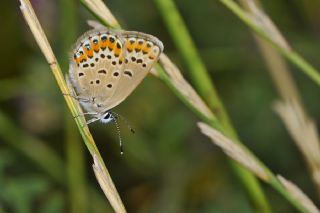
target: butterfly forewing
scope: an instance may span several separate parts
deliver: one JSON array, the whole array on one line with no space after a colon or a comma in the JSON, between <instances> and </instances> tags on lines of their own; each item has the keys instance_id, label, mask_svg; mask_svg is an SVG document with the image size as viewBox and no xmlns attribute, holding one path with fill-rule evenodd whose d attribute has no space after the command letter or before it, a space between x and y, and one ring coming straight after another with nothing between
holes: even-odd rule
<instances>
[{"instance_id":1,"label":"butterfly forewing","mask_svg":"<svg viewBox=\"0 0 320 213\"><path fill-rule=\"evenodd\" d=\"M124 66L124 57L125 53L123 49L124 41L116 33L106 30L104 31L90 31L81 37L78 42L77 42L73 51L73 64L71 65L74 71L69 73L78 96L87 98L89 100L83 103L87 111L101 111L105 110L100 106L112 97L120 81Z\"/></svg>"},{"instance_id":2,"label":"butterfly forewing","mask_svg":"<svg viewBox=\"0 0 320 213\"><path fill-rule=\"evenodd\" d=\"M124 65L122 74L118 85L112 97L103 104L109 109L110 109L122 102L140 83L146 76L156 61L158 60L159 56L163 50L163 46L161 42L156 38L150 35L145 34L138 32L128 31L124 31L120 34L125 41L124 45L125 53Z\"/></svg>"}]
</instances>

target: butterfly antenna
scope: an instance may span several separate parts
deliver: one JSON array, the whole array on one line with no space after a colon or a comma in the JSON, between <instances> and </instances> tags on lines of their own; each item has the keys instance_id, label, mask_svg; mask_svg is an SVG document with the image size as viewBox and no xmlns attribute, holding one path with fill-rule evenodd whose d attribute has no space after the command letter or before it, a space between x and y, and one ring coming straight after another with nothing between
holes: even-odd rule
<instances>
[{"instance_id":1,"label":"butterfly antenna","mask_svg":"<svg viewBox=\"0 0 320 213\"><path fill-rule=\"evenodd\" d=\"M120 152L121 155L124 153L123 150L122 140L120 132L120 129L118 124L117 119L114 115L113 118L113 120L115 124L116 127L119 140Z\"/></svg>"},{"instance_id":2,"label":"butterfly antenna","mask_svg":"<svg viewBox=\"0 0 320 213\"><path fill-rule=\"evenodd\" d=\"M135 131L129 123L127 119L121 115L117 113L113 112L110 113L112 113L114 118L116 119L120 118L123 122L124 121L130 131L131 131L134 135Z\"/></svg>"}]
</instances>

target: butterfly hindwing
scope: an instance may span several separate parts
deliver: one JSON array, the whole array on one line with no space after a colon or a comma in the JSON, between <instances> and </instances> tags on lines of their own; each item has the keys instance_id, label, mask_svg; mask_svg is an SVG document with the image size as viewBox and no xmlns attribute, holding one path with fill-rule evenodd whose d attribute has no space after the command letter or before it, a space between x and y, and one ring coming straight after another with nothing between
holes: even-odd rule
<instances>
[{"instance_id":1,"label":"butterfly hindwing","mask_svg":"<svg viewBox=\"0 0 320 213\"><path fill-rule=\"evenodd\" d=\"M125 42L124 44L125 54L124 65L121 77L118 84L113 96L103 104L109 109L110 109L122 102L125 98L131 94L132 92L140 83L146 76L156 61L158 60L159 56L163 50L163 46L161 42L156 38L150 35L138 32L128 31L122 31L121 35Z\"/></svg>"}]
</instances>

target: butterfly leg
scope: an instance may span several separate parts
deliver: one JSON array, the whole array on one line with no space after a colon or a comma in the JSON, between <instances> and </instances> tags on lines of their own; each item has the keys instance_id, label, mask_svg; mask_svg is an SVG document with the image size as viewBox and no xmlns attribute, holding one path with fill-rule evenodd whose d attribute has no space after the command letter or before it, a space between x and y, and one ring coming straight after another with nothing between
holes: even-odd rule
<instances>
[{"instance_id":1,"label":"butterfly leg","mask_svg":"<svg viewBox=\"0 0 320 213\"><path fill-rule=\"evenodd\" d=\"M63 93L64 96L69 96L80 102L89 102L92 101L88 98L87 98L80 96L73 95L71 94Z\"/></svg>"},{"instance_id":2,"label":"butterfly leg","mask_svg":"<svg viewBox=\"0 0 320 213\"><path fill-rule=\"evenodd\" d=\"M84 112L86 113L82 113L75 116L73 117L76 118L82 116L84 117L86 115L97 115L100 113L92 112Z\"/></svg>"},{"instance_id":3,"label":"butterfly leg","mask_svg":"<svg viewBox=\"0 0 320 213\"><path fill-rule=\"evenodd\" d=\"M93 118L87 121L86 124L89 125L89 124L99 120L101 119L96 117L94 118Z\"/></svg>"}]
</instances>

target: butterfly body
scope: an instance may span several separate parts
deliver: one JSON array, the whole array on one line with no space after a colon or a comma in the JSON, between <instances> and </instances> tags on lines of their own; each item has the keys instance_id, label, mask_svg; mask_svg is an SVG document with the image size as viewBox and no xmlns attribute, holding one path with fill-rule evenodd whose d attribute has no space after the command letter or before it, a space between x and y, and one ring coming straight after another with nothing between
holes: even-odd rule
<instances>
[{"instance_id":1,"label":"butterfly body","mask_svg":"<svg viewBox=\"0 0 320 213\"><path fill-rule=\"evenodd\" d=\"M129 96L145 77L149 72L163 50L162 42L153 36L139 32L127 31L117 31L105 29L87 31L75 44L71 54L70 60L69 79L71 85L75 90L76 96L79 101L88 114L92 115L93 119L89 120L88 123L98 120L105 123L111 121L113 117L112 114L108 114L111 109L119 104Z\"/></svg>"}]
</instances>

